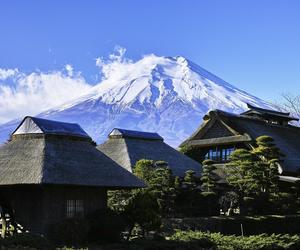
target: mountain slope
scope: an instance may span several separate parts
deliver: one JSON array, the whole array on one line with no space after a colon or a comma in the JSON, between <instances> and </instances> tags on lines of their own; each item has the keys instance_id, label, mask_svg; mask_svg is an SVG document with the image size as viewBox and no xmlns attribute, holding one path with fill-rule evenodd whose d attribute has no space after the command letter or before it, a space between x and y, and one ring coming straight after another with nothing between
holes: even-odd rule
<instances>
[{"instance_id":1,"label":"mountain slope","mask_svg":"<svg viewBox=\"0 0 300 250\"><path fill-rule=\"evenodd\" d=\"M117 68L110 68L104 80L99 84L93 87L89 93L77 99L53 109L43 112L40 117L57 120L78 123L99 143L104 141L109 133L114 127L157 132L165 138L166 142L176 146L196 129L202 121L202 117L209 109L220 109L238 113L246 110L246 103L267 108L272 108L268 103L238 89L183 57L162 57L150 55L136 62L128 62ZM0 126L0 140L3 140L16 124L13 122Z\"/></svg>"}]
</instances>

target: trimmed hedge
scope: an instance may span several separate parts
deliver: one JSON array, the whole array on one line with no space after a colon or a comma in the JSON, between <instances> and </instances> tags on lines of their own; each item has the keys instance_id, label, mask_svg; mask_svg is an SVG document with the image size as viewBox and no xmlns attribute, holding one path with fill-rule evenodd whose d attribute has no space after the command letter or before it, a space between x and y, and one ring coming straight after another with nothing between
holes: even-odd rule
<instances>
[{"instance_id":1,"label":"trimmed hedge","mask_svg":"<svg viewBox=\"0 0 300 250\"><path fill-rule=\"evenodd\" d=\"M212 217L186 218L180 219L172 218L168 218L163 220L163 227L162 231L169 235L174 233L176 229L187 231L188 230L200 231L219 232L226 235L229 235L233 234L237 235L241 235L241 225L242 223L243 231L244 235L254 235L266 233L269 234L275 233L278 234L300 234L300 216L298 215L281 216L277 215L269 215L267 216L262 216L252 217L248 216L228 217L224 216Z\"/></svg>"},{"instance_id":2,"label":"trimmed hedge","mask_svg":"<svg viewBox=\"0 0 300 250\"><path fill-rule=\"evenodd\" d=\"M219 233L206 233L198 231L178 231L169 238L173 241L186 242L197 242L199 247L203 247L203 242L209 242L214 245L211 249L230 250L295 250L300 249L300 235L294 235L292 236L287 234L281 235L276 235L274 234L270 235L264 234L248 236L249 237L237 236L234 235L226 236Z\"/></svg>"},{"instance_id":3,"label":"trimmed hedge","mask_svg":"<svg viewBox=\"0 0 300 250\"><path fill-rule=\"evenodd\" d=\"M90 249L109 250L160 250L231 250L296 250L300 249L300 236L294 235L295 236L285 235L268 235L264 234L246 237L238 236L225 236L218 233L207 233L196 231L178 231L167 240L156 241L154 240L137 240L121 244L114 244L98 246Z\"/></svg>"},{"instance_id":4,"label":"trimmed hedge","mask_svg":"<svg viewBox=\"0 0 300 250\"><path fill-rule=\"evenodd\" d=\"M2 250L15 249L39 249L48 250L55 249L53 246L45 237L38 235L27 233L23 233L21 234L17 234L13 236L4 239L0 237L0 245Z\"/></svg>"}]
</instances>

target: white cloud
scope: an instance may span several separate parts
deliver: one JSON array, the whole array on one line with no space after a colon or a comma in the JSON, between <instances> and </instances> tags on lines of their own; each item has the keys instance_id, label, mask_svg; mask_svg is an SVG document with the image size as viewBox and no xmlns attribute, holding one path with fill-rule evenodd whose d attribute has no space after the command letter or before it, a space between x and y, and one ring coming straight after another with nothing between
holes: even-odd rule
<instances>
[{"instance_id":1,"label":"white cloud","mask_svg":"<svg viewBox=\"0 0 300 250\"><path fill-rule=\"evenodd\" d=\"M65 68L67 72L68 76L73 76L73 66L69 64L65 65Z\"/></svg>"},{"instance_id":2,"label":"white cloud","mask_svg":"<svg viewBox=\"0 0 300 250\"><path fill-rule=\"evenodd\" d=\"M6 80L8 78L12 77L18 73L18 69L1 69L0 67L0 80Z\"/></svg>"},{"instance_id":3,"label":"white cloud","mask_svg":"<svg viewBox=\"0 0 300 250\"><path fill-rule=\"evenodd\" d=\"M84 78L77 74L73 75L73 68L71 65L67 66L65 67L67 74L62 71L57 71L45 73L41 72L35 72L28 74L21 73L17 70L6 70L0 69L0 124L10 120L28 115L35 115L41 112L59 105L71 100L87 92L92 86L87 83Z\"/></svg>"},{"instance_id":4,"label":"white cloud","mask_svg":"<svg viewBox=\"0 0 300 250\"><path fill-rule=\"evenodd\" d=\"M43 72L37 71L27 74L16 69L0 69L0 124L5 122L28 115L37 115L39 113L66 103L87 93L93 86L86 81L80 74L80 72L74 71L72 64L67 64L61 71ZM103 78L100 84L105 83L111 85L116 84L121 80L135 75L135 72L142 72L148 68L145 65L149 64L144 60L151 60L151 55L145 56L142 60L135 62L125 57L126 49L116 45L113 53L107 59L101 58L96 58L96 65L100 70Z\"/></svg>"},{"instance_id":5,"label":"white cloud","mask_svg":"<svg viewBox=\"0 0 300 250\"><path fill-rule=\"evenodd\" d=\"M117 78L121 75L125 74L128 70L128 65L129 67L134 64L133 63L130 59L126 58L125 57L126 49L119 46L114 47L114 53L113 53L109 55L109 59L107 60L101 57L97 58L96 59L96 64L100 69L103 75L104 80L105 79L112 78Z\"/></svg>"}]
</instances>

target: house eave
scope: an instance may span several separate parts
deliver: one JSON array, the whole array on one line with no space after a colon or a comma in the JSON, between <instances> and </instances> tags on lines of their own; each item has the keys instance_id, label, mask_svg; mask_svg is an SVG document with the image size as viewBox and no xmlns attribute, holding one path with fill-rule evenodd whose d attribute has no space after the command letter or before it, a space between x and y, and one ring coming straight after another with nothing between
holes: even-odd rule
<instances>
[{"instance_id":1,"label":"house eave","mask_svg":"<svg viewBox=\"0 0 300 250\"><path fill-rule=\"evenodd\" d=\"M223 145L231 143L235 144L238 143L244 143L251 142L252 140L250 136L246 134L247 135L237 135L224 137L205 139L191 140L185 143L185 145L190 146L204 147L211 146L219 145Z\"/></svg>"}]
</instances>

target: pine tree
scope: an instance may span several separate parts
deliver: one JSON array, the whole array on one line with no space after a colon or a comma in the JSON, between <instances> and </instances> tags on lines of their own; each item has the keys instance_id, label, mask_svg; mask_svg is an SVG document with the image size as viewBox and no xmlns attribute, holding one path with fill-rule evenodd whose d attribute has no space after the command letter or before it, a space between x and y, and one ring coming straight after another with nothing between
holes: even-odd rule
<instances>
[{"instance_id":1,"label":"pine tree","mask_svg":"<svg viewBox=\"0 0 300 250\"><path fill-rule=\"evenodd\" d=\"M189 170L185 172L185 174L184 179L182 184L184 185L182 186L189 190L191 190L191 191L196 189L197 187L197 179L195 173L195 171L191 170Z\"/></svg>"},{"instance_id":2,"label":"pine tree","mask_svg":"<svg viewBox=\"0 0 300 250\"><path fill-rule=\"evenodd\" d=\"M208 160L204 160L202 164L202 174L201 179L202 183L201 187L203 192L208 193L215 193L215 181L213 178L213 172L216 168L213 161L209 159Z\"/></svg>"},{"instance_id":3,"label":"pine tree","mask_svg":"<svg viewBox=\"0 0 300 250\"><path fill-rule=\"evenodd\" d=\"M278 170L281 154L279 149L276 146L273 139L268 136L261 136L256 139L256 145L251 149L238 149L234 151L230 157L230 162L226 165L227 179L228 183L235 189L239 196L240 203L245 205L243 208L251 207L257 213L265 212L267 204L271 201L273 196L275 197L278 189L278 183L279 175Z\"/></svg>"},{"instance_id":4,"label":"pine tree","mask_svg":"<svg viewBox=\"0 0 300 250\"><path fill-rule=\"evenodd\" d=\"M245 149L237 149L231 154L230 158L230 162L226 164L226 168L227 180L230 185L233 186L237 193L241 196L247 196L255 192L258 188L258 184L259 180L258 179L260 174L257 172L256 165L255 157L249 150Z\"/></svg>"},{"instance_id":5,"label":"pine tree","mask_svg":"<svg viewBox=\"0 0 300 250\"><path fill-rule=\"evenodd\" d=\"M260 177L261 183L261 192L268 193L274 193L278 188L279 171L278 173L280 159L283 155L280 150L276 145L272 137L268 136L259 136L256 140L257 147L252 149L252 153L256 156L257 162L259 169L262 173Z\"/></svg>"}]
</instances>

